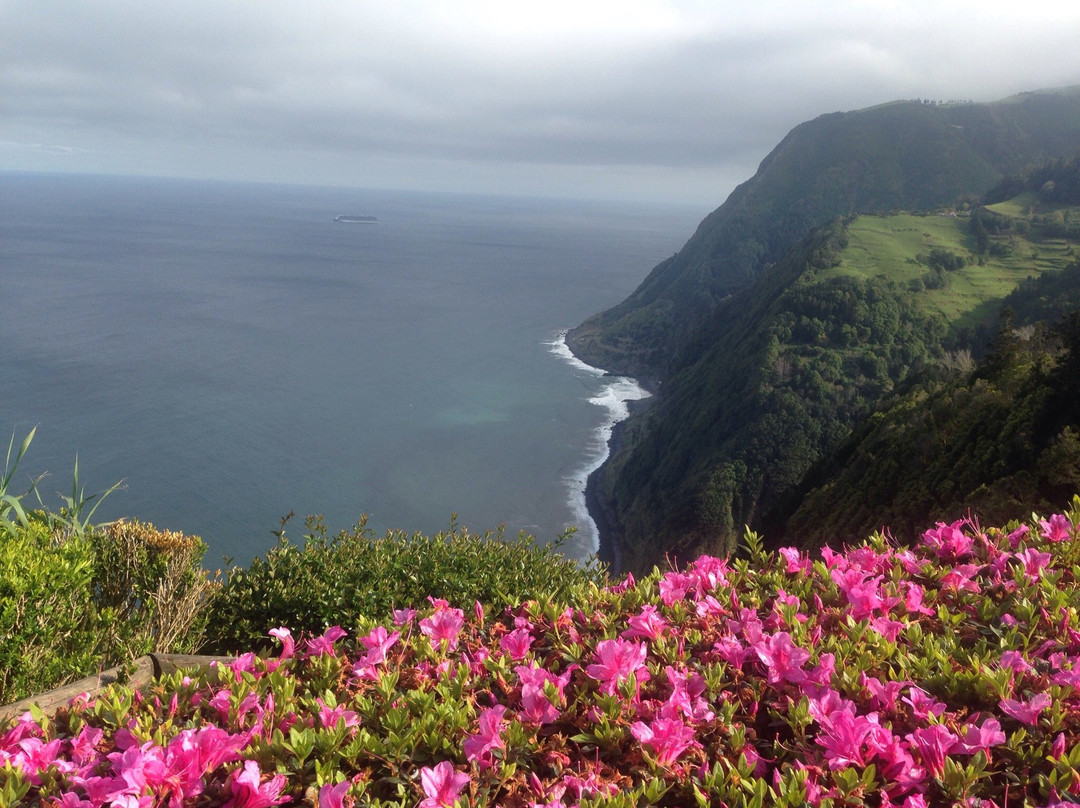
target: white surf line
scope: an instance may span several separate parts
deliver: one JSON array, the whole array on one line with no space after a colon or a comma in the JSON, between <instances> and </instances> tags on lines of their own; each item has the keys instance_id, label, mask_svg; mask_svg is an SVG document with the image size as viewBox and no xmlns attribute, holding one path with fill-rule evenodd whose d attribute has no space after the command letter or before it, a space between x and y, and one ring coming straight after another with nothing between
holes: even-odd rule
<instances>
[{"instance_id":1,"label":"white surf line","mask_svg":"<svg viewBox=\"0 0 1080 808\"><path fill-rule=\"evenodd\" d=\"M564 360L575 370L583 372L605 381L603 390L588 399L589 403L606 408L608 417L596 430L588 448L589 458L584 466L564 479L568 488L568 505L587 537L587 546L596 554L599 550L599 533L597 525L587 506L585 491L588 477L608 459L610 453L609 442L615 425L629 416L629 401L648 398L651 394L630 377L609 375L602 369L586 364L575 356L566 343L567 331L559 331L553 341L545 343L553 354Z\"/></svg>"}]
</instances>

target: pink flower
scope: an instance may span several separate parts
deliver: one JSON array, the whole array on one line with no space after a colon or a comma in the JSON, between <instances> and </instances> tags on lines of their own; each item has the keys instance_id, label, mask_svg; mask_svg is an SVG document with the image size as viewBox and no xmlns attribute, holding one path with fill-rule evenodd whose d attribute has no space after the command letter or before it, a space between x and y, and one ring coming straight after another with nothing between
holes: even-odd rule
<instances>
[{"instance_id":1,"label":"pink flower","mask_svg":"<svg viewBox=\"0 0 1080 808\"><path fill-rule=\"evenodd\" d=\"M909 685L909 695L901 700L912 706L913 714L917 719L925 721L931 715L939 716L945 711L946 707L944 703L937 700L915 685Z\"/></svg>"},{"instance_id":2,"label":"pink flower","mask_svg":"<svg viewBox=\"0 0 1080 808\"><path fill-rule=\"evenodd\" d=\"M705 679L699 673L690 673L668 666L665 671L673 690L671 694L660 710L663 717L677 718L681 715L693 721L708 722L713 720L714 714L709 708L708 702L703 696L706 690Z\"/></svg>"},{"instance_id":3,"label":"pink flower","mask_svg":"<svg viewBox=\"0 0 1080 808\"><path fill-rule=\"evenodd\" d=\"M669 572L660 579L658 587L661 598L666 606L670 606L683 599L694 583L693 577L689 574L677 572Z\"/></svg>"},{"instance_id":4,"label":"pink flower","mask_svg":"<svg viewBox=\"0 0 1080 808\"><path fill-rule=\"evenodd\" d=\"M529 666L517 666L515 670L521 682L522 688L521 696L522 708L518 715L519 720L540 724L547 724L559 719L559 709L549 699L545 691L548 683L554 685L556 691L555 698L561 701L564 697L564 689L569 682L575 666L571 666L561 675L557 677L546 670L533 665Z\"/></svg>"},{"instance_id":5,"label":"pink flower","mask_svg":"<svg viewBox=\"0 0 1080 808\"><path fill-rule=\"evenodd\" d=\"M875 710L884 710L891 713L896 708L896 701L900 691L904 686L903 682L892 680L883 683L879 680L862 672L859 679L861 685L869 691L872 697L872 705Z\"/></svg>"},{"instance_id":6,"label":"pink flower","mask_svg":"<svg viewBox=\"0 0 1080 808\"><path fill-rule=\"evenodd\" d=\"M526 656L534 640L533 636L529 630L524 628L518 628L510 632L501 638L500 643L501 648L513 661L520 661Z\"/></svg>"},{"instance_id":7,"label":"pink flower","mask_svg":"<svg viewBox=\"0 0 1080 808\"><path fill-rule=\"evenodd\" d=\"M458 637L464 625L464 612L460 609L448 607L447 603L439 598L432 601L436 609L431 616L420 621L420 628L422 633L430 638L433 645L437 647L445 640L449 651L454 651L457 647Z\"/></svg>"},{"instance_id":8,"label":"pink flower","mask_svg":"<svg viewBox=\"0 0 1080 808\"><path fill-rule=\"evenodd\" d=\"M385 662L388 651L397 641L400 637L400 631L388 632L383 626L378 626L360 640L367 651L364 660L373 666Z\"/></svg>"},{"instance_id":9,"label":"pink flower","mask_svg":"<svg viewBox=\"0 0 1080 808\"><path fill-rule=\"evenodd\" d=\"M1015 550L1030 531L1028 524L1024 524L1008 534L1007 539L1011 549Z\"/></svg>"},{"instance_id":10,"label":"pink flower","mask_svg":"<svg viewBox=\"0 0 1080 808\"><path fill-rule=\"evenodd\" d=\"M415 609L408 608L406 609L393 609L393 621L394 625L400 627L410 623L415 619L417 612Z\"/></svg>"},{"instance_id":11,"label":"pink flower","mask_svg":"<svg viewBox=\"0 0 1080 808\"><path fill-rule=\"evenodd\" d=\"M628 573L625 579L620 583L610 587L610 591L614 594L621 594L626 592L633 588L636 584L636 581L632 573Z\"/></svg>"},{"instance_id":12,"label":"pink flower","mask_svg":"<svg viewBox=\"0 0 1080 808\"><path fill-rule=\"evenodd\" d=\"M336 785L325 784L321 787L318 793L319 808L344 808L344 798L351 785L350 781L346 780Z\"/></svg>"},{"instance_id":13,"label":"pink flower","mask_svg":"<svg viewBox=\"0 0 1080 808\"><path fill-rule=\"evenodd\" d=\"M598 662L587 667L586 672L589 676L600 681L602 685L602 691L609 694L614 694L619 684L634 673L639 685L648 679L649 675L645 665L648 650L646 644L619 639L601 641L597 644L596 655Z\"/></svg>"},{"instance_id":14,"label":"pink flower","mask_svg":"<svg viewBox=\"0 0 1080 808\"><path fill-rule=\"evenodd\" d=\"M308 657L316 657L334 654L333 644L339 639L346 636L346 632L339 626L330 626L321 637L310 639L307 642L306 647Z\"/></svg>"},{"instance_id":15,"label":"pink flower","mask_svg":"<svg viewBox=\"0 0 1080 808\"><path fill-rule=\"evenodd\" d=\"M958 560L971 555L974 542L972 538L963 533L961 528L968 523L967 520L958 520L948 525L938 521L936 528L925 531L922 537L923 544L934 550L939 559Z\"/></svg>"},{"instance_id":16,"label":"pink flower","mask_svg":"<svg viewBox=\"0 0 1080 808\"><path fill-rule=\"evenodd\" d=\"M1047 520L1040 520L1039 524L1042 529L1041 535L1050 542L1055 543L1068 540L1071 536L1072 530L1072 526L1068 518L1061 514L1054 514Z\"/></svg>"},{"instance_id":17,"label":"pink flower","mask_svg":"<svg viewBox=\"0 0 1080 808\"><path fill-rule=\"evenodd\" d=\"M284 660L293 657L295 652L295 642L288 628L282 627L269 630L268 634L281 642L283 647L279 659Z\"/></svg>"},{"instance_id":18,"label":"pink flower","mask_svg":"<svg viewBox=\"0 0 1080 808\"><path fill-rule=\"evenodd\" d=\"M753 649L767 668L768 683L774 685L786 680L796 685L807 679L803 666L810 658L810 652L795 645L787 632L778 632L754 645Z\"/></svg>"},{"instance_id":19,"label":"pink flower","mask_svg":"<svg viewBox=\"0 0 1080 808\"><path fill-rule=\"evenodd\" d=\"M339 721L344 721L346 728L357 727L360 723L360 719L355 711L345 709L344 707L339 705L328 706L320 696L316 701L320 708L318 713L320 722L324 728L331 729L337 727Z\"/></svg>"},{"instance_id":20,"label":"pink flower","mask_svg":"<svg viewBox=\"0 0 1080 808\"><path fill-rule=\"evenodd\" d=\"M694 730L680 719L672 718L656 718L650 726L638 721L631 726L631 734L640 742L651 746L657 755L657 760L663 765L670 765L688 748L699 745L694 739Z\"/></svg>"},{"instance_id":21,"label":"pink flower","mask_svg":"<svg viewBox=\"0 0 1080 808\"><path fill-rule=\"evenodd\" d=\"M231 774L228 781L230 785L232 797L223 808L266 808L289 801L289 795L279 795L286 784L286 776L277 774L265 783L261 783L261 773L257 763L252 760L246 760L242 770L238 769Z\"/></svg>"},{"instance_id":22,"label":"pink flower","mask_svg":"<svg viewBox=\"0 0 1080 808\"><path fill-rule=\"evenodd\" d=\"M1018 673L1032 672L1033 668L1019 651L1006 651L1002 653L998 664L1003 669L1008 668Z\"/></svg>"},{"instance_id":23,"label":"pink flower","mask_svg":"<svg viewBox=\"0 0 1080 808\"><path fill-rule=\"evenodd\" d=\"M938 724L927 728L918 729L906 736L909 743L918 751L923 762L927 769L933 776L938 777L944 773L944 759L959 745L959 738L942 725Z\"/></svg>"},{"instance_id":24,"label":"pink flower","mask_svg":"<svg viewBox=\"0 0 1080 808\"><path fill-rule=\"evenodd\" d=\"M450 808L454 805L463 789L471 782L467 774L455 771L452 764L448 761L442 761L434 767L425 767L420 770L421 782L426 798L419 803L417 808Z\"/></svg>"},{"instance_id":25,"label":"pink flower","mask_svg":"<svg viewBox=\"0 0 1080 808\"><path fill-rule=\"evenodd\" d=\"M812 567L812 563L808 557L802 556L796 548L790 547L782 547L778 551L781 556L785 559L786 564L785 571L789 574L804 574L809 572Z\"/></svg>"},{"instance_id":26,"label":"pink flower","mask_svg":"<svg viewBox=\"0 0 1080 808\"><path fill-rule=\"evenodd\" d=\"M735 637L731 635L726 635L714 644L713 651L722 659L730 665L736 668L741 668L747 656L751 653L750 649L744 647L740 641Z\"/></svg>"},{"instance_id":27,"label":"pink flower","mask_svg":"<svg viewBox=\"0 0 1080 808\"><path fill-rule=\"evenodd\" d=\"M1016 554L1015 558L1023 564L1025 575L1029 581L1036 581L1041 577L1041 573L1049 564L1051 560L1051 554L1048 552L1040 552L1034 548L1029 548L1021 552Z\"/></svg>"},{"instance_id":28,"label":"pink flower","mask_svg":"<svg viewBox=\"0 0 1080 808\"><path fill-rule=\"evenodd\" d=\"M981 569L981 565L969 564L960 564L952 568L941 580L941 589L954 589L958 591L970 591L976 593L981 592L981 587L973 578Z\"/></svg>"},{"instance_id":29,"label":"pink flower","mask_svg":"<svg viewBox=\"0 0 1080 808\"><path fill-rule=\"evenodd\" d=\"M958 744L955 751L959 754L975 754L980 751L984 751L989 757L989 747L1004 744L1007 740L998 720L989 717L978 728L972 723L967 724L965 728L965 734Z\"/></svg>"},{"instance_id":30,"label":"pink flower","mask_svg":"<svg viewBox=\"0 0 1080 808\"><path fill-rule=\"evenodd\" d=\"M630 617L628 621L629 628L623 631L620 636L626 639L641 638L652 640L658 639L668 624L667 620L660 614L655 605L647 604L642 607L642 611L637 615Z\"/></svg>"},{"instance_id":31,"label":"pink flower","mask_svg":"<svg viewBox=\"0 0 1080 808\"><path fill-rule=\"evenodd\" d=\"M1022 723L1033 726L1037 725L1040 713L1053 702L1050 695L1045 693L1039 693L1026 702L1010 699L1004 699L999 702L1001 711Z\"/></svg>"},{"instance_id":32,"label":"pink flower","mask_svg":"<svg viewBox=\"0 0 1080 808\"><path fill-rule=\"evenodd\" d=\"M925 592L921 586L913 582L903 582L906 590L905 608L909 614L924 614L931 615L935 613L934 610L923 605L923 600Z\"/></svg>"},{"instance_id":33,"label":"pink flower","mask_svg":"<svg viewBox=\"0 0 1080 808\"><path fill-rule=\"evenodd\" d=\"M506 707L501 705L483 710L478 718L479 732L468 736L464 743L464 752L467 760L477 762L480 771L490 767L496 762L492 750L505 748L501 735Z\"/></svg>"},{"instance_id":34,"label":"pink flower","mask_svg":"<svg viewBox=\"0 0 1080 808\"><path fill-rule=\"evenodd\" d=\"M820 721L822 727L817 736L817 741L825 750L825 757L829 764L830 769L846 768L850 766L864 767L867 761L864 755L868 739L879 727L867 717L855 714L849 702L843 709L836 710Z\"/></svg>"}]
</instances>

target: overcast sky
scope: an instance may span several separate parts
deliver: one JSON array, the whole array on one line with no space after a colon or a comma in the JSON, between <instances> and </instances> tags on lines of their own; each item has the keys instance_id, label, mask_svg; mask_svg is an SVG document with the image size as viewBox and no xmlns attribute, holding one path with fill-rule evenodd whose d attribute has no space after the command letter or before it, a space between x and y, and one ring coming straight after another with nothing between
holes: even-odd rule
<instances>
[{"instance_id":1,"label":"overcast sky","mask_svg":"<svg viewBox=\"0 0 1080 808\"><path fill-rule=\"evenodd\" d=\"M122 173L613 199L664 199L716 207L794 125L825 112L855 109L900 98L995 100L1025 90L1080 83L1080 2L947 2L714 0L710 2L454 0L419 2L397 0L0 0L0 169Z\"/></svg>"}]
</instances>

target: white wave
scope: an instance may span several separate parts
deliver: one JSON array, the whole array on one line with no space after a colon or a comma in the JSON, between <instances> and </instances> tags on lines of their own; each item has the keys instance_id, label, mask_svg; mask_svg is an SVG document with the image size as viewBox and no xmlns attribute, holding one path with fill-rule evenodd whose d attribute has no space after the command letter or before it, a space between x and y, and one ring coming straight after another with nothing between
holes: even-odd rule
<instances>
[{"instance_id":1,"label":"white wave","mask_svg":"<svg viewBox=\"0 0 1080 808\"><path fill-rule=\"evenodd\" d=\"M629 401L644 399L652 395L632 378L623 376L610 376L603 370L584 363L571 352L566 342L567 331L560 331L553 341L545 343L553 353L565 361L576 370L583 371L602 380L602 390L586 399L592 404L607 409L607 417L596 430L588 447L588 459L581 468L564 478L568 488L568 503L588 551L595 554L599 549L599 532L596 523L588 509L585 493L588 477L606 461L610 453L609 444L615 425L629 416Z\"/></svg>"}]
</instances>

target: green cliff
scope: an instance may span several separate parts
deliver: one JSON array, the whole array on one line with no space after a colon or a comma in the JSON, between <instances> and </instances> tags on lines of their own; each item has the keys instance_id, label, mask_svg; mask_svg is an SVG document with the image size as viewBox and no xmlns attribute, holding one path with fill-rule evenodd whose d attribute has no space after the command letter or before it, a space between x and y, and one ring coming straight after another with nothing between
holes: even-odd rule
<instances>
[{"instance_id":1,"label":"green cliff","mask_svg":"<svg viewBox=\"0 0 1080 808\"><path fill-rule=\"evenodd\" d=\"M795 129L765 161L757 174L706 220L680 253L658 266L630 298L572 331L571 344L581 357L602 367L651 379L659 392L651 406L622 425L618 449L590 483L605 543L622 568L646 569L669 555L688 560L701 552L729 553L745 524L783 537L784 523L813 484L807 478L889 398L961 349L971 349L995 322L1003 299L1026 279L1073 263L1075 235L1068 229L1080 213L1045 195L1056 187L1031 167L1080 148L1080 92L1026 94L997 104L940 106L902 102L849 114L825 116ZM1043 207L1027 204L1035 190L982 208L980 195L1016 191L1025 181L1005 177L1025 170L1043 196ZM850 215L902 209L935 211L930 214Z\"/></svg>"}]
</instances>

